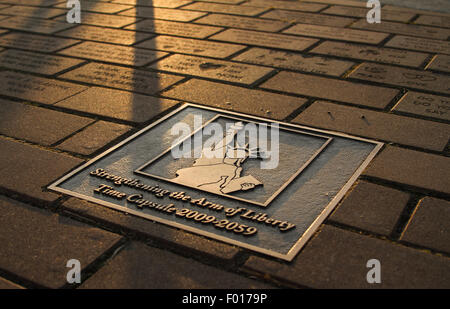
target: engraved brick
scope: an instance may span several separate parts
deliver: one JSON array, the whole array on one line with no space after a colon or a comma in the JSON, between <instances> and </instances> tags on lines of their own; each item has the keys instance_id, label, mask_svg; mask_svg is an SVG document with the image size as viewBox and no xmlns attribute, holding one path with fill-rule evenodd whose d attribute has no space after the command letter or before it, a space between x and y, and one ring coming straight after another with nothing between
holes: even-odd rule
<instances>
[{"instance_id":1,"label":"engraved brick","mask_svg":"<svg viewBox=\"0 0 450 309\"><path fill-rule=\"evenodd\" d=\"M353 28L362 29L374 31L384 32L397 34L410 35L420 37L436 39L445 40L450 36L450 29L443 29L432 27L411 24L399 23L384 21L380 23L375 23L373 24L367 23L366 19L362 19L350 26Z\"/></svg>"},{"instance_id":2,"label":"engraved brick","mask_svg":"<svg viewBox=\"0 0 450 309\"><path fill-rule=\"evenodd\" d=\"M41 6L46 7L51 6L57 4L61 2L60 0L2 0L2 4L3 3L18 5L37 6Z\"/></svg>"},{"instance_id":3,"label":"engraved brick","mask_svg":"<svg viewBox=\"0 0 450 309\"><path fill-rule=\"evenodd\" d=\"M306 99L298 98L266 92L259 90L248 89L235 86L227 85L201 80L192 79L182 84L178 85L163 93L164 96L184 101L187 101L234 111L281 120L285 118L306 102Z\"/></svg>"},{"instance_id":4,"label":"engraved brick","mask_svg":"<svg viewBox=\"0 0 450 309\"><path fill-rule=\"evenodd\" d=\"M5 15L19 16L36 17L46 19L52 18L58 16L67 14L67 10L51 8L34 7L28 6L21 6L17 5L1 10L0 14Z\"/></svg>"},{"instance_id":5,"label":"engraved brick","mask_svg":"<svg viewBox=\"0 0 450 309\"><path fill-rule=\"evenodd\" d=\"M428 117L440 119L449 120L450 122L450 98L445 97L410 91L405 95L393 109L395 111L418 115Z\"/></svg>"},{"instance_id":6,"label":"engraved brick","mask_svg":"<svg viewBox=\"0 0 450 309\"><path fill-rule=\"evenodd\" d=\"M0 176L0 187L12 191L17 192L26 197L36 199L40 201L51 202L55 201L60 196L50 192L43 191L43 187L70 170L83 162L82 160L62 154L45 150L40 148L17 142L0 138L0 146L2 150L0 153L0 169L2 172ZM1 218L5 218L2 214ZM6 227L2 224L2 228Z\"/></svg>"},{"instance_id":7,"label":"engraved brick","mask_svg":"<svg viewBox=\"0 0 450 309\"><path fill-rule=\"evenodd\" d=\"M281 72L266 82L260 87L269 89L302 95L339 101L355 104L368 106L381 109L388 105L399 92L397 90L380 87L357 84L346 81L289 72Z\"/></svg>"},{"instance_id":8,"label":"engraved brick","mask_svg":"<svg viewBox=\"0 0 450 309\"><path fill-rule=\"evenodd\" d=\"M79 130L93 122L92 119L64 113L10 101L0 100L0 104L2 111L0 118L0 133L12 137L25 140L44 145L51 145L71 134Z\"/></svg>"},{"instance_id":9,"label":"engraved brick","mask_svg":"<svg viewBox=\"0 0 450 309\"><path fill-rule=\"evenodd\" d=\"M327 4L338 5L348 6L363 7L365 8L366 6L366 2L357 1L353 0L308 0L308 2L317 3Z\"/></svg>"},{"instance_id":10,"label":"engraved brick","mask_svg":"<svg viewBox=\"0 0 450 309\"><path fill-rule=\"evenodd\" d=\"M374 47L363 45L339 42L325 41L311 51L311 53L315 53L325 55L329 55L348 58L393 64L416 67L420 67L429 56L428 54L394 49Z\"/></svg>"},{"instance_id":11,"label":"engraved brick","mask_svg":"<svg viewBox=\"0 0 450 309\"><path fill-rule=\"evenodd\" d=\"M290 25L289 23L281 21L277 21L257 18L238 16L219 14L211 14L195 21L196 23L212 25L228 27L270 32L276 32Z\"/></svg>"},{"instance_id":12,"label":"engraved brick","mask_svg":"<svg viewBox=\"0 0 450 309\"><path fill-rule=\"evenodd\" d=\"M133 127L102 121L98 121L58 145L56 148L84 155L90 155L129 131Z\"/></svg>"},{"instance_id":13,"label":"engraved brick","mask_svg":"<svg viewBox=\"0 0 450 309\"><path fill-rule=\"evenodd\" d=\"M202 16L206 15L206 13L202 12L191 11L174 9L162 8L137 7L120 13L118 15L130 16L134 16L148 18L161 19L174 21L189 22Z\"/></svg>"},{"instance_id":14,"label":"engraved brick","mask_svg":"<svg viewBox=\"0 0 450 309\"><path fill-rule=\"evenodd\" d=\"M428 70L432 70L444 72L450 72L450 56L444 55L436 55L438 56L434 57L430 64L427 67Z\"/></svg>"},{"instance_id":15,"label":"engraved brick","mask_svg":"<svg viewBox=\"0 0 450 309\"><path fill-rule=\"evenodd\" d=\"M97 41L107 43L111 43L125 45L131 45L139 41L153 37L155 35L146 34L141 32L137 33L136 32L119 29L100 28L93 26L82 25L59 33L58 32L58 36L60 36L81 39L86 40Z\"/></svg>"},{"instance_id":16,"label":"engraved brick","mask_svg":"<svg viewBox=\"0 0 450 309\"><path fill-rule=\"evenodd\" d=\"M415 89L423 89L423 90L440 92L450 94L450 77L430 72L417 70L407 69L376 64L364 63L348 76L355 79L365 80Z\"/></svg>"},{"instance_id":17,"label":"engraved brick","mask_svg":"<svg viewBox=\"0 0 450 309\"><path fill-rule=\"evenodd\" d=\"M34 34L18 33L10 33L0 37L0 44L1 46L18 48L28 50L44 52L54 52L61 49L75 44L80 42L79 40L67 39L46 36Z\"/></svg>"},{"instance_id":18,"label":"engraved brick","mask_svg":"<svg viewBox=\"0 0 450 309\"><path fill-rule=\"evenodd\" d=\"M379 154L364 173L369 176L383 179L397 183L439 192L450 194L450 158L433 154L416 151L389 146Z\"/></svg>"},{"instance_id":19,"label":"engraved brick","mask_svg":"<svg viewBox=\"0 0 450 309\"><path fill-rule=\"evenodd\" d=\"M233 44L213 42L209 41L192 39L178 38L170 36L159 36L136 45L136 47L142 48L146 48L165 51L179 53L218 58L225 58L247 47L246 46Z\"/></svg>"},{"instance_id":20,"label":"engraved brick","mask_svg":"<svg viewBox=\"0 0 450 309\"><path fill-rule=\"evenodd\" d=\"M87 87L71 83L28 75L9 71L2 71L0 74L0 91L3 95L46 104L52 104L87 89Z\"/></svg>"},{"instance_id":21,"label":"engraved brick","mask_svg":"<svg viewBox=\"0 0 450 309\"><path fill-rule=\"evenodd\" d=\"M46 75L52 75L58 73L83 62L82 60L73 59L71 58L58 56L41 54L32 52L21 51L12 49L10 49L0 53L0 66L10 69L33 72Z\"/></svg>"},{"instance_id":22,"label":"engraved brick","mask_svg":"<svg viewBox=\"0 0 450 309\"><path fill-rule=\"evenodd\" d=\"M262 15L261 17L264 18L279 20L291 23L297 23L308 24L321 25L335 27L343 27L347 26L357 19L343 17L329 16L321 14L303 13L303 12L280 10L273 10L269 12Z\"/></svg>"},{"instance_id":23,"label":"engraved brick","mask_svg":"<svg viewBox=\"0 0 450 309\"><path fill-rule=\"evenodd\" d=\"M183 79L183 77L146 71L127 68L116 66L97 63L90 63L79 68L64 74L60 76L66 79L115 88L127 90L139 93L150 94L154 94Z\"/></svg>"},{"instance_id":24,"label":"engraved brick","mask_svg":"<svg viewBox=\"0 0 450 309\"><path fill-rule=\"evenodd\" d=\"M382 235L388 236L393 232L400 217L410 198L409 194L394 189L366 182L360 182L347 196L333 213L329 220L357 228L363 230L373 232Z\"/></svg>"},{"instance_id":25,"label":"engraved brick","mask_svg":"<svg viewBox=\"0 0 450 309\"><path fill-rule=\"evenodd\" d=\"M120 227L120 229L140 234L157 240L161 242L177 246L180 251L188 251L225 262L229 262L233 260L240 251L237 247L215 241L161 224L150 222L146 219L128 215L109 208L78 199L72 198L63 204L64 211L71 214L94 220L111 226Z\"/></svg>"},{"instance_id":26,"label":"engraved brick","mask_svg":"<svg viewBox=\"0 0 450 309\"><path fill-rule=\"evenodd\" d=\"M2 253L0 257L0 268L43 287L52 288L60 288L67 284L66 276L68 269L66 265L68 261L75 258L80 261L82 269L92 263L120 240L121 236L92 227L44 210L34 208L1 196L0 200L1 218L0 241L2 245Z\"/></svg>"},{"instance_id":27,"label":"engraved brick","mask_svg":"<svg viewBox=\"0 0 450 309\"><path fill-rule=\"evenodd\" d=\"M83 42L81 44L71 47L59 52L61 54L82 58L104 61L135 66L143 66L160 58L167 55L167 53L161 52L157 52L144 49L139 49L132 47L120 46L108 44L92 42Z\"/></svg>"},{"instance_id":28,"label":"engraved brick","mask_svg":"<svg viewBox=\"0 0 450 309\"><path fill-rule=\"evenodd\" d=\"M100 13L114 14L127 9L131 8L131 6L129 5L117 4L109 3L94 1L85 1L85 0L82 2L81 9L83 11L88 11ZM65 8L67 7L67 3L61 3L57 5L54 6L56 7Z\"/></svg>"},{"instance_id":29,"label":"engraved brick","mask_svg":"<svg viewBox=\"0 0 450 309\"><path fill-rule=\"evenodd\" d=\"M207 26L177 22L166 21L160 20L148 20L148 19L129 26L124 29L161 34L173 35L187 37L198 38L202 39L207 37L223 29L219 27Z\"/></svg>"},{"instance_id":30,"label":"engraved brick","mask_svg":"<svg viewBox=\"0 0 450 309\"><path fill-rule=\"evenodd\" d=\"M450 288L450 277L441 275L450 271L450 265L447 258L430 254L383 240L325 225L317 236L311 240L296 259L291 263L283 263L258 257L250 257L245 264L244 269L252 273L258 273L262 276L269 277L301 286L316 288L374 288L374 284L367 283L367 274L369 269L365 266L369 260L376 258L381 262L382 279L380 284L376 284L376 288Z\"/></svg>"},{"instance_id":31,"label":"engraved brick","mask_svg":"<svg viewBox=\"0 0 450 309\"><path fill-rule=\"evenodd\" d=\"M337 15L355 17L362 18L366 18L366 17L370 9L364 8L344 6L340 6L334 5L327 9L321 12L321 13ZM411 20L416 14L407 12L400 12L382 11L382 17L381 15L382 23L384 20L402 22L407 22Z\"/></svg>"},{"instance_id":32,"label":"engraved brick","mask_svg":"<svg viewBox=\"0 0 450 309\"><path fill-rule=\"evenodd\" d=\"M244 1L246 0L194 0L197 1L202 1L218 3L231 4L239 4L243 2Z\"/></svg>"},{"instance_id":33,"label":"engraved brick","mask_svg":"<svg viewBox=\"0 0 450 309\"><path fill-rule=\"evenodd\" d=\"M60 22L52 20L47 20L35 18L16 16L2 20L1 26L4 28L33 32L38 33L50 34L73 27L75 25L64 22Z\"/></svg>"},{"instance_id":34,"label":"engraved brick","mask_svg":"<svg viewBox=\"0 0 450 309\"><path fill-rule=\"evenodd\" d=\"M440 27L446 28L450 28L450 17L438 16L424 15L422 15L414 21L415 24L426 25Z\"/></svg>"},{"instance_id":35,"label":"engraved brick","mask_svg":"<svg viewBox=\"0 0 450 309\"><path fill-rule=\"evenodd\" d=\"M141 0L113 0L112 3L127 4L127 5L140 6L160 7L165 8L177 8L183 5L185 5L193 2L189 0L155 0L142 2Z\"/></svg>"},{"instance_id":36,"label":"engraved brick","mask_svg":"<svg viewBox=\"0 0 450 309\"><path fill-rule=\"evenodd\" d=\"M220 80L232 82L240 84L249 85L254 83L261 79L273 71L273 69L269 68L252 65L243 64L206 58L175 54L164 59L150 66L153 69L185 74Z\"/></svg>"},{"instance_id":37,"label":"engraved brick","mask_svg":"<svg viewBox=\"0 0 450 309\"><path fill-rule=\"evenodd\" d=\"M148 247L142 244L133 242L119 253L114 259L84 283L81 288L89 289L100 288L98 289L109 288L117 289L130 288L159 288L163 289L172 288L179 288L183 289L192 288L198 288L202 289L213 288L243 288L247 289L268 288L268 286L257 281L212 267L187 258L182 257L170 252L155 248ZM160 270L165 268L165 272ZM152 277L152 281L147 279Z\"/></svg>"},{"instance_id":38,"label":"engraved brick","mask_svg":"<svg viewBox=\"0 0 450 309\"><path fill-rule=\"evenodd\" d=\"M244 44L267 47L272 47L277 48L297 51L301 51L316 43L319 40L308 38L302 38L288 35L271 33L266 33L254 31L233 29L230 29L225 31L211 37L211 39L222 41Z\"/></svg>"},{"instance_id":39,"label":"engraved brick","mask_svg":"<svg viewBox=\"0 0 450 309\"><path fill-rule=\"evenodd\" d=\"M317 12L321 10L326 7L326 5L314 3L308 3L293 1L283 1L261 0L250 0L243 4L244 5L259 7L273 8L280 9L293 10L311 12Z\"/></svg>"},{"instance_id":40,"label":"engraved brick","mask_svg":"<svg viewBox=\"0 0 450 309\"><path fill-rule=\"evenodd\" d=\"M259 14L267 10L266 8L247 6L243 6L224 4L214 3L202 3L198 2L183 7L183 10L191 10L211 12L218 13L222 13L239 15L250 16L254 16Z\"/></svg>"},{"instance_id":41,"label":"engraved brick","mask_svg":"<svg viewBox=\"0 0 450 309\"><path fill-rule=\"evenodd\" d=\"M401 240L410 243L418 245L438 251L443 252L450 253L450 230L447 228L450 220L450 202L435 198L425 197L419 204L414 212L410 221L401 237Z\"/></svg>"},{"instance_id":42,"label":"engraved brick","mask_svg":"<svg viewBox=\"0 0 450 309\"><path fill-rule=\"evenodd\" d=\"M352 67L355 64L352 62L339 60L328 58L297 54L292 52L280 51L258 48L253 48L232 59L238 61L275 67L314 73L335 76L340 76Z\"/></svg>"},{"instance_id":43,"label":"engraved brick","mask_svg":"<svg viewBox=\"0 0 450 309\"><path fill-rule=\"evenodd\" d=\"M429 39L419 38L404 36L397 35L386 43L386 46L399 48L420 51L436 53L446 54L450 55L450 42Z\"/></svg>"},{"instance_id":44,"label":"engraved brick","mask_svg":"<svg viewBox=\"0 0 450 309\"><path fill-rule=\"evenodd\" d=\"M374 44L378 44L388 37L388 34L381 33L368 31L359 30L344 28L337 31L335 27L301 24L297 24L288 29L283 31L283 33L316 37L355 42L364 43Z\"/></svg>"},{"instance_id":45,"label":"engraved brick","mask_svg":"<svg viewBox=\"0 0 450 309\"><path fill-rule=\"evenodd\" d=\"M121 28L125 26L129 25L141 20L142 19L134 17L126 16L122 16L107 14L95 13L87 12L83 12L82 17L81 24L86 25L91 25L104 27ZM60 18L59 16L56 20L64 21L66 25L67 24L66 20L66 16Z\"/></svg>"},{"instance_id":46,"label":"engraved brick","mask_svg":"<svg viewBox=\"0 0 450 309\"><path fill-rule=\"evenodd\" d=\"M97 87L93 87L77 95L71 97L56 104L56 106L93 114L127 121L135 123L142 123L154 118L163 112L177 104L178 102L172 100L164 99L122 91Z\"/></svg>"},{"instance_id":47,"label":"engraved brick","mask_svg":"<svg viewBox=\"0 0 450 309\"><path fill-rule=\"evenodd\" d=\"M387 4L383 6L383 10L385 10L397 12L407 12L417 14L424 14L436 16L445 16L450 17L450 14L448 13L436 12L437 11L422 10L410 8L396 6Z\"/></svg>"},{"instance_id":48,"label":"engraved brick","mask_svg":"<svg viewBox=\"0 0 450 309\"><path fill-rule=\"evenodd\" d=\"M450 137L450 126L446 124L400 116L386 113L366 110L319 101L315 103L299 115L293 122L347 133L365 137L379 139L391 142L439 151L444 149Z\"/></svg>"}]
</instances>

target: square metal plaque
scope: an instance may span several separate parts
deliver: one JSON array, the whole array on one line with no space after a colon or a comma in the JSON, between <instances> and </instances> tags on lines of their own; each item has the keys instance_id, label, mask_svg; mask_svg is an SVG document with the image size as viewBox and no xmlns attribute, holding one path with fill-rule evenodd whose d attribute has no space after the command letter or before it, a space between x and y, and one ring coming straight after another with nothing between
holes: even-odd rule
<instances>
[{"instance_id":1,"label":"square metal plaque","mask_svg":"<svg viewBox=\"0 0 450 309\"><path fill-rule=\"evenodd\" d=\"M333 132L273 121L252 116L189 104L185 104L165 117L147 127L53 183L48 189L83 199L125 212L288 261L292 260L348 190L384 144L378 142ZM277 164L271 169L262 168L261 162L270 158L260 153L260 147L237 141L237 131L254 126L266 129L267 153L277 153ZM182 138L172 130L180 123L191 131ZM209 138L219 128L223 129L219 139L212 144ZM214 151L215 157L206 156L206 150ZM270 134L273 127L277 128L276 135ZM180 156L174 156L174 148L180 152Z\"/></svg>"}]
</instances>

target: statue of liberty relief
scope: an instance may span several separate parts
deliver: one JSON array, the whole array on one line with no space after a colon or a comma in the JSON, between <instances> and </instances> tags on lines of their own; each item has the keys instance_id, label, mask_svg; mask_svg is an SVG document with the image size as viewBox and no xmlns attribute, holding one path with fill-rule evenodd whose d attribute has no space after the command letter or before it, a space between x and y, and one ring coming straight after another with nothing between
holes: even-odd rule
<instances>
[{"instance_id":1,"label":"statue of liberty relief","mask_svg":"<svg viewBox=\"0 0 450 309\"><path fill-rule=\"evenodd\" d=\"M238 191L243 191L251 189L263 183L250 175L240 177L243 170L242 165L251 154L255 153L259 158L259 153L258 149L249 149L249 143L242 147L235 142L235 137L239 131L244 128L243 122L236 122L226 133L225 137L219 142L209 149L203 149L201 157L195 161L191 167L179 169L176 173L177 177L170 180L177 183L193 187L218 194L227 194Z\"/></svg>"}]
</instances>

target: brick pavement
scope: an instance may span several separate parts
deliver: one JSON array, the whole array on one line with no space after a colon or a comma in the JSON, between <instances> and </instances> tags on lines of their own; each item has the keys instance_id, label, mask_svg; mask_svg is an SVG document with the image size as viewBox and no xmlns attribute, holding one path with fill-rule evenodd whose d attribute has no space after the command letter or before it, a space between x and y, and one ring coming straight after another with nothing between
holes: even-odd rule
<instances>
[{"instance_id":1,"label":"brick pavement","mask_svg":"<svg viewBox=\"0 0 450 309\"><path fill-rule=\"evenodd\" d=\"M450 14L396 8L391 5L382 10L382 24L369 26L365 19L365 3L351 0L278 1L274 0L141 0L82 1L82 25L65 23L65 0L0 0L0 191L0 288L78 287L85 288L268 288L285 287L336 288L450 288L450 68ZM73 198L47 191L45 187L54 180L177 107L184 101L380 140L387 144L293 262L286 262ZM71 286L65 282L66 260L79 258L83 264L82 284ZM382 262L382 284L372 286L366 282L366 261L376 257ZM241 69L243 76L226 75L229 66ZM207 60L212 70L191 69Z\"/></svg>"}]
</instances>

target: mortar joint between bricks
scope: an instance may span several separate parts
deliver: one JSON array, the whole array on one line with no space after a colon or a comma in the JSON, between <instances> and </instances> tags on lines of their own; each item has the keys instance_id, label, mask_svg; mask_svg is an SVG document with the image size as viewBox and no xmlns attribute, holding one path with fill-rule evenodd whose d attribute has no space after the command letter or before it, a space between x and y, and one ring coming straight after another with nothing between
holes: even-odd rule
<instances>
[{"instance_id":1,"label":"mortar joint between bricks","mask_svg":"<svg viewBox=\"0 0 450 309\"><path fill-rule=\"evenodd\" d=\"M390 235L391 238L397 241L399 241L403 234L406 230L409 223L412 218L415 211L420 201L424 196L416 193L412 193L409 200L406 205L396 223Z\"/></svg>"}]
</instances>

